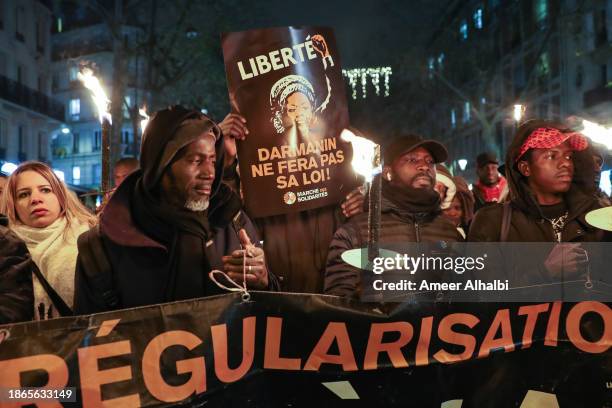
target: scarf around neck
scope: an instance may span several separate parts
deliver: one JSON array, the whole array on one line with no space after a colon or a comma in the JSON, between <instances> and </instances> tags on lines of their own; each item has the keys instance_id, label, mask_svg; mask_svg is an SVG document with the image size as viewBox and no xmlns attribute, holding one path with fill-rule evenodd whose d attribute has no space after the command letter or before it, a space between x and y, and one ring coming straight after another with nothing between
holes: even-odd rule
<instances>
[{"instance_id":1,"label":"scarf around neck","mask_svg":"<svg viewBox=\"0 0 612 408\"><path fill-rule=\"evenodd\" d=\"M73 220L68 227L66 217L61 217L45 228L30 227L22 224L12 224L11 228L26 244L34 262L48 282L69 307L73 307L75 269L78 251L77 246L78 236L89 229L89 224L81 224ZM33 274L35 318L39 320L60 317L51 300L37 277Z\"/></svg>"},{"instance_id":2,"label":"scarf around neck","mask_svg":"<svg viewBox=\"0 0 612 408\"><path fill-rule=\"evenodd\" d=\"M396 187L384 179L382 182L382 196L388 200L401 211L412 213L435 213L440 211L440 198L438 193L434 190L430 188Z\"/></svg>"},{"instance_id":3,"label":"scarf around neck","mask_svg":"<svg viewBox=\"0 0 612 408\"><path fill-rule=\"evenodd\" d=\"M221 268L221 259L209 241L214 237L208 221L208 211L194 212L164 203L152 196L150 192L144 189L141 177L136 183L132 198L132 214L137 225L149 236L165 246L168 253L166 268L166 279L164 299L159 299L166 302L200 297L206 295L211 289L208 274L213 268Z\"/></svg>"}]
</instances>

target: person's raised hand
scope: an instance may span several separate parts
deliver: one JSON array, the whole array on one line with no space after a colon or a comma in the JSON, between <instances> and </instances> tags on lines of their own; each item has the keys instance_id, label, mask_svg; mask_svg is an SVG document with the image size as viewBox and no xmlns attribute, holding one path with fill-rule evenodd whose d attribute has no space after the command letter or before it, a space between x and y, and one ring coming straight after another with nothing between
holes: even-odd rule
<instances>
[{"instance_id":1,"label":"person's raised hand","mask_svg":"<svg viewBox=\"0 0 612 408\"><path fill-rule=\"evenodd\" d=\"M347 195L345 200L341 205L342 211L345 217L349 218L355 215L362 213L364 210L364 202L365 198L364 191L363 187L358 187L352 191Z\"/></svg>"},{"instance_id":2,"label":"person's raised hand","mask_svg":"<svg viewBox=\"0 0 612 408\"><path fill-rule=\"evenodd\" d=\"M218 125L224 136L224 144L226 165L231 164L234 160L237 154L236 140L244 140L249 132L246 126L246 119L241 115L234 113L230 113Z\"/></svg>"}]
</instances>

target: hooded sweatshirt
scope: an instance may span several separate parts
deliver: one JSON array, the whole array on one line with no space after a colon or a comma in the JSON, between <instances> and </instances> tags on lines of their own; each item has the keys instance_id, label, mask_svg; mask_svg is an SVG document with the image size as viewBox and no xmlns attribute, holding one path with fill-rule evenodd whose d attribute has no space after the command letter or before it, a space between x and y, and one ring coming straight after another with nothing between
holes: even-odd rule
<instances>
[{"instance_id":1,"label":"hooded sweatshirt","mask_svg":"<svg viewBox=\"0 0 612 408\"><path fill-rule=\"evenodd\" d=\"M594 171L590 155L585 151L574 152L574 177L569 191L563 195L563 203L556 206L541 206L527 183L526 179L518 170L515 163L521 147L529 135L538 127L555 127L563 130L564 126L540 120L533 120L522 125L508 149L506 159L506 175L510 191L511 221L506 242L553 242L558 241L567 242L598 241L602 239L602 231L587 224L585 220L586 212L602 207L594 195ZM503 210L503 203L479 209L476 214L467 241L488 242L500 241Z\"/></svg>"},{"instance_id":2,"label":"hooded sweatshirt","mask_svg":"<svg viewBox=\"0 0 612 408\"><path fill-rule=\"evenodd\" d=\"M258 242L257 234L248 217L240 211L241 205L239 198L230 188L222 183L223 171L223 142L219 128L207 117L197 111L174 107L158 112L153 116L144 133L141 155L141 169L129 176L114 193L101 215L99 231L91 230L102 242L111 265L114 285L122 307L133 307L199 297L221 293L207 275L213 269L222 269L222 257L241 247L233 218L240 213L243 224L252 242ZM178 152L202 134L211 130L215 137L216 162L209 207L204 211L195 212L169 205L160 199L160 182L166 168L172 164ZM75 312L90 313L107 310L108 306L88 277L87 266L80 253L75 288ZM79 251L92 251L84 239L79 239ZM276 282L272 276L269 282Z\"/></svg>"}]
</instances>

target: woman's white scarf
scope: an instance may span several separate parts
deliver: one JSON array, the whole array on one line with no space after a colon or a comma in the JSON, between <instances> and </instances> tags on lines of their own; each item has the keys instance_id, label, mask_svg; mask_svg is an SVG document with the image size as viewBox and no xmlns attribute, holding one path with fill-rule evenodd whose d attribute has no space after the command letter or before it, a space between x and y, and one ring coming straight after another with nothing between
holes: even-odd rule
<instances>
[{"instance_id":1,"label":"woman's white scarf","mask_svg":"<svg viewBox=\"0 0 612 408\"><path fill-rule=\"evenodd\" d=\"M68 306L72 308L74 293L74 281L76 262L78 252L77 247L77 237L90 228L87 224L80 224L73 220L66 231L67 223L65 217L61 217L46 228L35 228L20 224L12 224L11 228L26 244L34 262L53 289L57 292ZM51 308L52 302L38 278L33 273L34 301L34 315L37 320L59 317L56 305Z\"/></svg>"}]
</instances>

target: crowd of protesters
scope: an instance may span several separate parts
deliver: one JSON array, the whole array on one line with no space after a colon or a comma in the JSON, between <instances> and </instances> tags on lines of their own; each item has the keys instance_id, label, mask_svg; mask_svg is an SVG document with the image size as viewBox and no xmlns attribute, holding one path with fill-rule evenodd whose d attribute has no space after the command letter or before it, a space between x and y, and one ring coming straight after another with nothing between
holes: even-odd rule
<instances>
[{"instance_id":1,"label":"crowd of protesters","mask_svg":"<svg viewBox=\"0 0 612 408\"><path fill-rule=\"evenodd\" d=\"M251 219L242 204L236 142L250 136L245 118L231 113L219 125L199 111L176 106L155 113L144 132L140 159L123 159L115 165L115 188L99 215L91 214L45 163L23 162L10 176L0 175L0 276L0 323L47 319L61 316L92 313L208 296L245 285L252 289L358 297L362 289L358 269L346 263L342 256L346 250L367 247L368 223L363 190L355 189L340 204L296 213ZM587 242L608 240L606 233L585 222L587 212L610 205L610 199L598 187L604 157L586 137L558 123L532 119L519 127L506 153L504 175L500 174L500 162L493 153L482 153L475 159L478 180L470 190L465 179L452 174L442 163L448 160L448 152L441 143L409 133L394 138L384 149L380 234L379 243L410 242L448 243L459 242ZM583 261L584 251L577 246L575 252L559 261L569 267Z\"/></svg>"}]
</instances>

